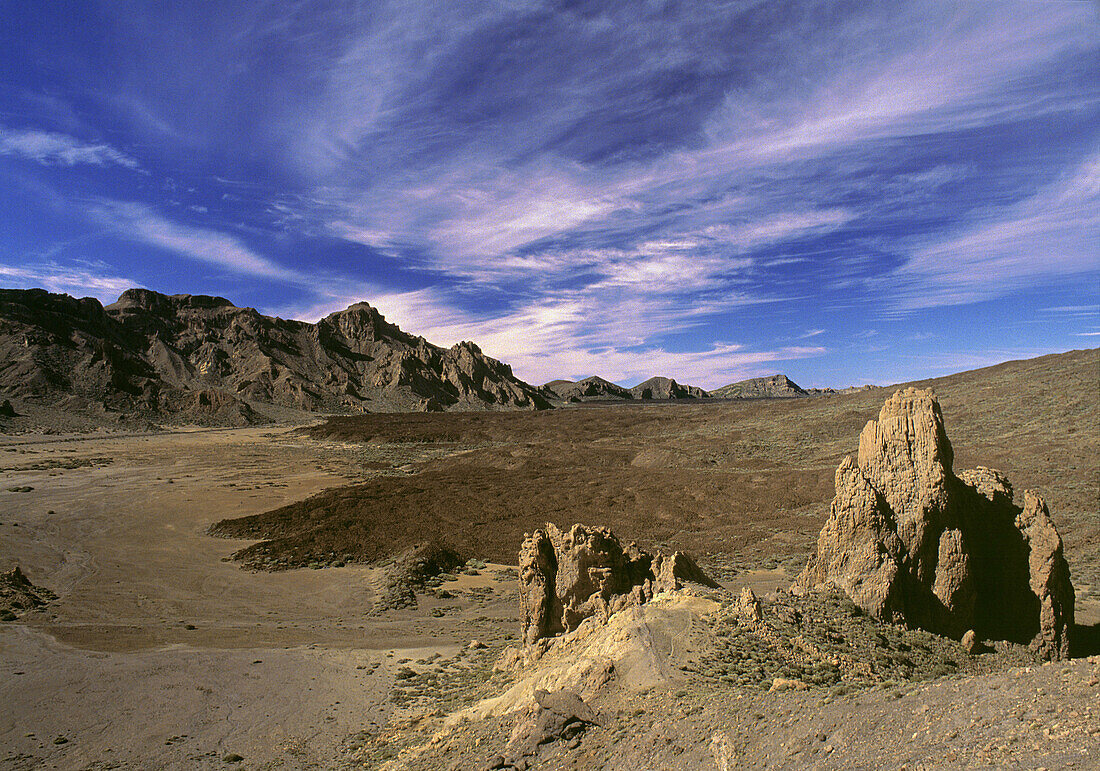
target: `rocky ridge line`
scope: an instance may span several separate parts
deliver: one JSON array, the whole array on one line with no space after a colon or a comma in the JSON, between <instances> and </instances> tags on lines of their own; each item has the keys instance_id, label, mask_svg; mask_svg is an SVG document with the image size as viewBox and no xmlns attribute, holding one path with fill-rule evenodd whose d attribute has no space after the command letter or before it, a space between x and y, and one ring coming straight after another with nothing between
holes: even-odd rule
<instances>
[{"instance_id":1,"label":"rocky ridge line","mask_svg":"<svg viewBox=\"0 0 1100 771\"><path fill-rule=\"evenodd\" d=\"M155 416L183 415L202 423L245 424L259 420L252 407L267 404L298 410L352 413L367 412L548 408L552 394L515 378L509 366L487 356L472 342L462 342L445 349L402 331L365 302L327 316L316 324L265 316L250 308L240 308L223 298L195 295L165 295L145 289L126 290L117 302L105 307L93 298L78 299L38 290L0 290L0 395L35 402Z\"/></svg>"}]
</instances>

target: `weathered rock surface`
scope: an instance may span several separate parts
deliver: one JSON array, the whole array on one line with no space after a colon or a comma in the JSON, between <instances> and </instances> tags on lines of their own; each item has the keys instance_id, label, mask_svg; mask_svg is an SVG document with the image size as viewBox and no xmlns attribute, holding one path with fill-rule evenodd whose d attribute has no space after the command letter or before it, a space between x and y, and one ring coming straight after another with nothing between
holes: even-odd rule
<instances>
[{"instance_id":1,"label":"weathered rock surface","mask_svg":"<svg viewBox=\"0 0 1100 771\"><path fill-rule=\"evenodd\" d=\"M676 380L657 376L648 379L630 389L631 394L637 399L648 400L664 400L709 398L708 392L701 388L693 386L679 384Z\"/></svg>"},{"instance_id":2,"label":"weathered rock surface","mask_svg":"<svg viewBox=\"0 0 1100 771\"><path fill-rule=\"evenodd\" d=\"M804 397L809 395L806 391L781 373L772 376L750 379L729 384L710 391L709 395L714 398L731 399L774 398L785 398Z\"/></svg>"},{"instance_id":3,"label":"weathered rock surface","mask_svg":"<svg viewBox=\"0 0 1100 771\"><path fill-rule=\"evenodd\" d=\"M859 607L879 618L958 638L971 629L978 639L1030 642L1045 658L1063 658L1069 654L1068 634L1073 622L1074 595L1060 537L1040 496L1027 490L1023 509L1014 505L1012 487L1002 473L984 468L953 474L953 450L946 435L939 405L931 392L909 389L895 393L884 405L877 421L870 421L861 433L857 460L846 456L836 471L836 493L829 518L819 536L817 553L797 582L803 589L831 583L846 592Z\"/></svg>"},{"instance_id":4,"label":"weathered rock surface","mask_svg":"<svg viewBox=\"0 0 1100 771\"><path fill-rule=\"evenodd\" d=\"M671 555L649 554L632 544L624 549L616 536L607 528L576 524L564 532L549 522L545 528L525 537L519 553L519 576L523 617L523 639L527 645L571 631L587 618L594 616L605 620L612 614L626 607L647 602L656 594L681 588L685 581L712 587L718 587L688 555L678 552Z\"/></svg>"},{"instance_id":5,"label":"weathered rock surface","mask_svg":"<svg viewBox=\"0 0 1100 771\"><path fill-rule=\"evenodd\" d=\"M0 290L0 393L46 402L75 397L108 410L194 417L201 422L245 424L258 418L247 404L271 404L300 410L347 412L462 409L531 409L548 407L551 394L518 380L508 366L484 355L473 342L462 342L446 350L402 331L365 302L333 314L314 324L265 316L250 308L238 308L224 298L186 295L168 296L144 289L131 289L106 308L93 298L76 299L39 290Z\"/></svg>"},{"instance_id":6,"label":"weathered rock surface","mask_svg":"<svg viewBox=\"0 0 1100 771\"><path fill-rule=\"evenodd\" d=\"M701 388L681 384L671 378L655 376L629 389L623 387L597 376L591 376L575 382L561 379L548 382L542 387L554 393L559 400L570 402L603 401L608 400L645 400L664 401L709 398L708 392Z\"/></svg>"},{"instance_id":7,"label":"weathered rock surface","mask_svg":"<svg viewBox=\"0 0 1100 771\"><path fill-rule=\"evenodd\" d=\"M544 387L552 391L560 400L575 402L620 399L630 400L634 398L630 390L597 376L590 376L579 381L557 380L547 383Z\"/></svg>"},{"instance_id":8,"label":"weathered rock surface","mask_svg":"<svg viewBox=\"0 0 1100 771\"><path fill-rule=\"evenodd\" d=\"M49 590L33 585L19 567L15 566L10 570L0 575L0 620L13 620L23 613L43 607L57 597Z\"/></svg>"},{"instance_id":9,"label":"weathered rock surface","mask_svg":"<svg viewBox=\"0 0 1100 771\"><path fill-rule=\"evenodd\" d=\"M485 768L489 770L515 771L532 768L541 746L560 740L568 741L571 747L575 747L586 728L591 725L604 725L607 720L600 715L575 692L567 689L551 692L537 688L534 693L534 702L516 724L503 754L492 759Z\"/></svg>"}]
</instances>

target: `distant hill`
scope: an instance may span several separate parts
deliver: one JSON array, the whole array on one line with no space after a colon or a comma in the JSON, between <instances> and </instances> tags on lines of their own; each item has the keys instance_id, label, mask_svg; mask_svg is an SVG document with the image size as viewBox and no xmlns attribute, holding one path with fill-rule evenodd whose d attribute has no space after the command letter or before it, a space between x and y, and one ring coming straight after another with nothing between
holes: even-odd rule
<instances>
[{"instance_id":1,"label":"distant hill","mask_svg":"<svg viewBox=\"0 0 1100 771\"><path fill-rule=\"evenodd\" d=\"M166 295L143 289L126 290L116 303L103 307L95 298L80 299L36 290L0 290L0 395L14 399L151 416L177 416L201 422L238 425L257 421L256 409L266 404L308 411L346 412L512 409L549 408L552 394L515 378L509 366L484 355L473 342L460 342L447 350L398 329L367 303L355 304L314 324L265 316L250 308L240 308L223 298L198 295Z\"/></svg>"},{"instance_id":2,"label":"distant hill","mask_svg":"<svg viewBox=\"0 0 1100 771\"><path fill-rule=\"evenodd\" d=\"M629 389L633 396L638 399L653 400L686 399L709 398L708 392L701 388L679 384L673 379L662 377L653 377Z\"/></svg>"},{"instance_id":3,"label":"distant hill","mask_svg":"<svg viewBox=\"0 0 1100 771\"><path fill-rule=\"evenodd\" d=\"M781 373L771 376L750 379L729 384L709 392L711 397L726 399L783 398L805 397L810 394Z\"/></svg>"},{"instance_id":4,"label":"distant hill","mask_svg":"<svg viewBox=\"0 0 1100 771\"><path fill-rule=\"evenodd\" d=\"M552 391L561 401L574 402L613 400L669 400L707 398L709 394L702 388L678 384L675 380L664 377L653 377L629 389L623 387L597 376L592 376L576 382L559 379L544 384L543 388Z\"/></svg>"},{"instance_id":5,"label":"distant hill","mask_svg":"<svg viewBox=\"0 0 1100 771\"><path fill-rule=\"evenodd\" d=\"M622 399L632 400L633 396L629 390L597 376L591 376L575 382L566 380L556 380L546 384L545 388L551 390L561 400L575 402L593 400Z\"/></svg>"}]
</instances>

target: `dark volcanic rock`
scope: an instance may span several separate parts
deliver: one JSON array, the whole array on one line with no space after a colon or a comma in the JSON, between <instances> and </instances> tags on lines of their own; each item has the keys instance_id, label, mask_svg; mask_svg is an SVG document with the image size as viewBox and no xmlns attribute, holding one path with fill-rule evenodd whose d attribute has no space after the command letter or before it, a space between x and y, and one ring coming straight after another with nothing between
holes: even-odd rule
<instances>
[{"instance_id":1,"label":"dark volcanic rock","mask_svg":"<svg viewBox=\"0 0 1100 771\"><path fill-rule=\"evenodd\" d=\"M19 567L15 567L0 575L0 620L12 620L22 613L43 607L56 598L54 593L46 589L33 585Z\"/></svg>"},{"instance_id":2,"label":"dark volcanic rock","mask_svg":"<svg viewBox=\"0 0 1100 771\"><path fill-rule=\"evenodd\" d=\"M1023 509L1014 504L1012 487L1001 473L983 467L956 475L952 472L953 450L945 432L940 407L930 392L909 389L895 393L884 405L877 421L870 421L861 434L857 462L846 456L836 471L836 492L830 517L819 536L817 553L797 582L803 589L832 583L847 593L859 606L876 617L959 638L971 629L978 638L1030 643L1046 658L1064 658L1069 652L1068 633L1073 624L1074 594L1059 535L1040 496L1026 490Z\"/></svg>"},{"instance_id":3,"label":"dark volcanic rock","mask_svg":"<svg viewBox=\"0 0 1100 771\"><path fill-rule=\"evenodd\" d=\"M12 418L18 416L9 399L4 399L0 404L0 417L7 417Z\"/></svg>"},{"instance_id":4,"label":"dark volcanic rock","mask_svg":"<svg viewBox=\"0 0 1100 771\"><path fill-rule=\"evenodd\" d=\"M663 377L652 377L630 389L634 398L646 400L663 400L709 398L709 394L703 389L693 386L681 385L672 379Z\"/></svg>"},{"instance_id":5,"label":"dark volcanic rock","mask_svg":"<svg viewBox=\"0 0 1100 771\"><path fill-rule=\"evenodd\" d=\"M710 397L728 399L779 398L804 397L810 395L782 373L767 377L755 378L726 385L709 392Z\"/></svg>"},{"instance_id":6,"label":"dark volcanic rock","mask_svg":"<svg viewBox=\"0 0 1100 771\"><path fill-rule=\"evenodd\" d=\"M630 544L625 550L610 529L576 524L565 533L549 522L545 528L528 535L520 548L519 565L524 642L529 645L574 629L585 619L594 616L605 620L613 613L631 605L644 603L658 593L681 588L684 581L718 587L687 555L677 552L670 556L649 554Z\"/></svg>"},{"instance_id":7,"label":"dark volcanic rock","mask_svg":"<svg viewBox=\"0 0 1100 771\"><path fill-rule=\"evenodd\" d=\"M446 350L400 330L363 302L313 324L264 316L250 308L239 308L223 298L194 295L168 296L143 289L131 289L106 308L90 297L80 300L39 290L0 290L0 393L46 401L74 395L110 409L184 416L213 423L248 423L258 418L247 402L265 403L305 410L347 412L463 409L548 408L551 394L516 379L508 366L482 354L476 345L465 341Z\"/></svg>"}]
</instances>

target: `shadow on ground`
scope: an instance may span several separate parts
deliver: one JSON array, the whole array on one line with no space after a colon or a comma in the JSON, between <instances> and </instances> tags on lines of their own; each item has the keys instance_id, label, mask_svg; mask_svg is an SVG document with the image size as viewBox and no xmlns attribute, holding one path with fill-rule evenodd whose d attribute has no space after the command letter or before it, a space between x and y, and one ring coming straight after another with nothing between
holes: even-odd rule
<instances>
[{"instance_id":1,"label":"shadow on ground","mask_svg":"<svg viewBox=\"0 0 1100 771\"><path fill-rule=\"evenodd\" d=\"M1072 657L1082 657L1100 655L1100 623L1090 625L1074 625L1072 641Z\"/></svg>"}]
</instances>

